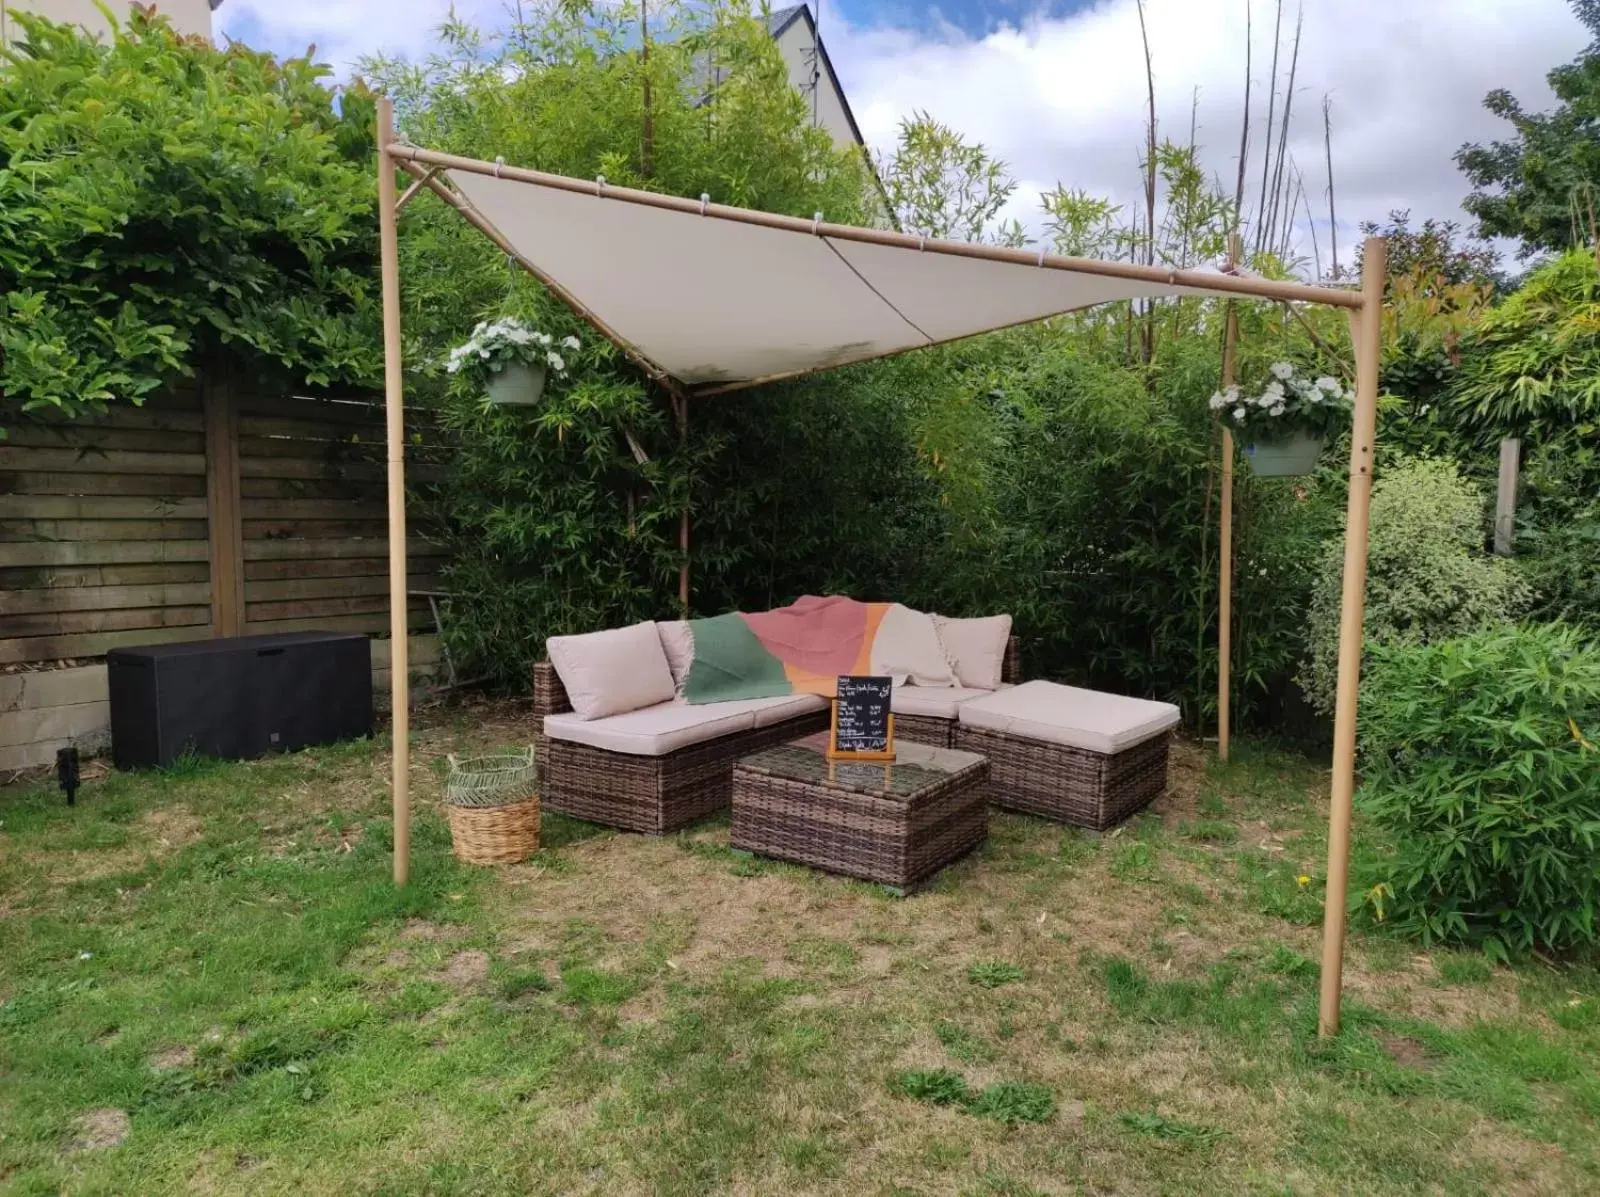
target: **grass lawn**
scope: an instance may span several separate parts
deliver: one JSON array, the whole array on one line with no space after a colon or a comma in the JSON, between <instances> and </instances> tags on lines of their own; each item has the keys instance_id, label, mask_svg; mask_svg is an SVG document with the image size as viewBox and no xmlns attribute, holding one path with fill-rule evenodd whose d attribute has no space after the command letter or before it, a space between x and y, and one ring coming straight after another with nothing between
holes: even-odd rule
<instances>
[{"instance_id":1,"label":"grass lawn","mask_svg":"<svg viewBox=\"0 0 1600 1197\"><path fill-rule=\"evenodd\" d=\"M655 840L547 817L545 850L527 865L492 872L455 865L437 807L445 751L526 738L526 710L507 705L432 712L417 732L414 884L402 895L389 886L388 754L381 740L248 763L96 779L71 810L46 786L0 789L0 1189L14 1193L971 1193L1576 1193L1600 1189L1600 975L1590 968L1488 968L1480 958L1361 933L1351 939L1345 1035L1326 1045L1314 1037L1326 775L1317 765L1247 745L1227 768L1190 746L1176 752L1172 792L1136 823L1100 840L1024 817L996 815L987 847L914 898L729 853L725 823Z\"/></svg>"}]
</instances>

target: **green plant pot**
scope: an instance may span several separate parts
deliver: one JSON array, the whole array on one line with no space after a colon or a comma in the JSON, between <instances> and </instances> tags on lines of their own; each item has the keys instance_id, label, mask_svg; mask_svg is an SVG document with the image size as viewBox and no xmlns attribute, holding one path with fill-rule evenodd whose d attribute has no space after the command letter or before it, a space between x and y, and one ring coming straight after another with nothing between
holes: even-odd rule
<instances>
[{"instance_id":1,"label":"green plant pot","mask_svg":"<svg viewBox=\"0 0 1600 1197\"><path fill-rule=\"evenodd\" d=\"M492 375L487 384L486 389L490 402L498 406L529 406L537 403L545 386L546 368L542 365L531 365L518 362L508 364Z\"/></svg>"},{"instance_id":2,"label":"green plant pot","mask_svg":"<svg viewBox=\"0 0 1600 1197\"><path fill-rule=\"evenodd\" d=\"M1244 451L1253 472L1259 476L1270 477L1306 476L1314 471L1325 442L1322 437L1299 430L1284 440L1246 445Z\"/></svg>"}]
</instances>

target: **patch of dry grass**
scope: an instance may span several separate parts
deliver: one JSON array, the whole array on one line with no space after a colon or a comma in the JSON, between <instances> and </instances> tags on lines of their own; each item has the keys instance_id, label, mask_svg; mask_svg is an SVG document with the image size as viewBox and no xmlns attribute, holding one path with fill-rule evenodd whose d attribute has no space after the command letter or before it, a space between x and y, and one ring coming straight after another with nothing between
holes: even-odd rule
<instances>
[{"instance_id":1,"label":"patch of dry grass","mask_svg":"<svg viewBox=\"0 0 1600 1197\"><path fill-rule=\"evenodd\" d=\"M1248 751L1226 768L1188 744L1174 754L1171 791L1131 826L1098 838L1032 819L997 814L986 846L911 899L805 869L735 856L717 822L660 840L548 820L545 850L527 864L489 872L454 865L437 815L444 753L525 739L526 712L512 705L436 711L419 729L413 782L419 809L414 892L398 897L387 888L387 756L380 745L202 771L192 778L114 779L73 815L32 794L7 821L0 896L19 910L0 940L0 1041L16 1061L0 1109L18 1128L0 1142L0 1173L21 1190L190 1187L210 1192L879 1193L1581 1191L1596 1188L1600 1042L1599 987L1592 971L1466 967L1455 956L1359 934L1350 941L1348 1033L1330 1046L1313 1036L1320 908L1316 883L1323 846L1323 772L1295 758ZM1047 1122L1010 1124L901 1096L892 1081L905 1070L960 1072L971 1091L1016 1081L1045 1087L1056 1107ZM119 1146L71 1155L77 1117L125 1110L133 1133ZM53 941L69 925L95 956Z\"/></svg>"}]
</instances>

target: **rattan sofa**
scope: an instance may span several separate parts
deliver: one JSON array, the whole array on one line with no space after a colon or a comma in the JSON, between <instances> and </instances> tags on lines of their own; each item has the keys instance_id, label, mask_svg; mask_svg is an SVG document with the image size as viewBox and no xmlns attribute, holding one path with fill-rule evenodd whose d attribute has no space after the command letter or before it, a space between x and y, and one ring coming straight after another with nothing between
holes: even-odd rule
<instances>
[{"instance_id":1,"label":"rattan sofa","mask_svg":"<svg viewBox=\"0 0 1600 1197\"><path fill-rule=\"evenodd\" d=\"M894 714L895 738L942 747L954 747L958 724L958 708L962 702L986 692L961 689L947 691L941 688L898 687L892 692L891 709ZM1015 685L1022 681L1020 645L1016 636L1008 640L1002 668L1002 685Z\"/></svg>"},{"instance_id":2,"label":"rattan sofa","mask_svg":"<svg viewBox=\"0 0 1600 1197\"><path fill-rule=\"evenodd\" d=\"M659 835L668 833L730 806L733 765L741 757L827 728L830 721L825 703L794 717L734 732L658 755L635 755L545 735L545 717L572 711L572 704L554 666L547 659L534 665L534 741L541 778L543 809L627 830ZM955 740L957 721L953 707L947 715L895 713L896 738L950 748ZM1002 673L1007 684L1020 680L1020 657L1015 637L1008 642ZM939 697L937 688L926 694Z\"/></svg>"},{"instance_id":3,"label":"rattan sofa","mask_svg":"<svg viewBox=\"0 0 1600 1197\"><path fill-rule=\"evenodd\" d=\"M733 764L739 757L825 729L830 721L826 707L761 727L755 727L690 745L658 756L633 755L545 736L545 717L573 710L554 665L543 660L534 666L534 742L541 778L543 809L622 829L660 835L667 833L730 806Z\"/></svg>"}]
</instances>

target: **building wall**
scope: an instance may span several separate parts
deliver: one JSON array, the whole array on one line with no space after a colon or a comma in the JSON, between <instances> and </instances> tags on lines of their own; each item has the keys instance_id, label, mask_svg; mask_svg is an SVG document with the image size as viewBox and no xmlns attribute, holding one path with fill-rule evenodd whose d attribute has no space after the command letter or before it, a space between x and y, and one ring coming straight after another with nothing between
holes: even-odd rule
<instances>
[{"instance_id":1,"label":"building wall","mask_svg":"<svg viewBox=\"0 0 1600 1197\"><path fill-rule=\"evenodd\" d=\"M858 144L837 85L816 54L813 31L809 22L803 18L792 21L776 41L788 68L791 82L813 107L817 123L830 132L837 147L848 148Z\"/></svg>"},{"instance_id":2,"label":"building wall","mask_svg":"<svg viewBox=\"0 0 1600 1197\"><path fill-rule=\"evenodd\" d=\"M92 0L0 0L0 38L8 40L14 35L8 11L30 11L58 22L78 24L96 33L106 32L108 27L103 16ZM175 28L184 33L212 36L212 13L209 0L154 0L157 10L170 18ZM129 8L133 0L109 0L109 8L119 13Z\"/></svg>"}]
</instances>

